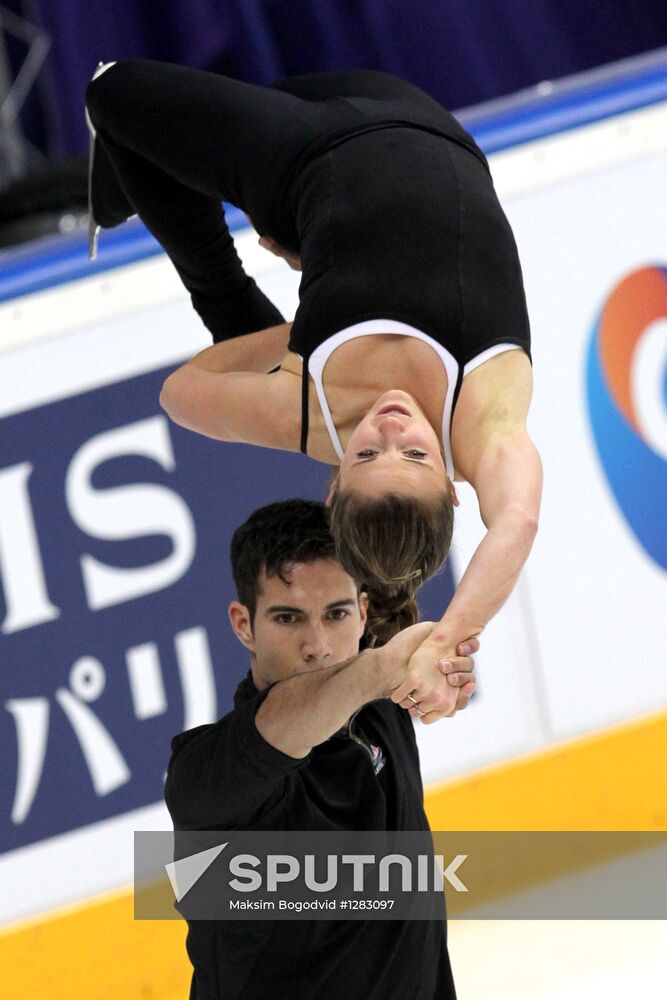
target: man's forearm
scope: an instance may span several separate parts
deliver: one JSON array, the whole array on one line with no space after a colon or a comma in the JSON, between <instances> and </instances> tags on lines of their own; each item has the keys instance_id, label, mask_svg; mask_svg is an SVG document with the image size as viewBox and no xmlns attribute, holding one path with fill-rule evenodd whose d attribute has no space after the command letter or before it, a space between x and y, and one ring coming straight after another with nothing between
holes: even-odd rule
<instances>
[{"instance_id":1,"label":"man's forearm","mask_svg":"<svg viewBox=\"0 0 667 1000\"><path fill-rule=\"evenodd\" d=\"M390 685L381 665L377 650L368 650L342 663L299 674L276 683L270 690L255 716L256 727L267 742L287 755L297 758L305 757L313 747L323 742L343 726L354 712L365 704L376 699L390 696Z\"/></svg>"}]
</instances>

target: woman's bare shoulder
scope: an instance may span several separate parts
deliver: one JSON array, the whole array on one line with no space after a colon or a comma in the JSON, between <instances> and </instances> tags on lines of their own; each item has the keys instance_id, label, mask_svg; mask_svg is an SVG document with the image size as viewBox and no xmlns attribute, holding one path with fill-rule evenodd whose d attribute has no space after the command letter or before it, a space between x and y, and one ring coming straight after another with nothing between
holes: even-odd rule
<instances>
[{"instance_id":1,"label":"woman's bare shoulder","mask_svg":"<svg viewBox=\"0 0 667 1000\"><path fill-rule=\"evenodd\" d=\"M468 479L467 471L475 466L481 453L491 439L514 434L520 429L525 428L532 395L533 383L532 366L528 355L522 350L509 350L492 357L471 372L464 378L452 420L452 445L456 467Z\"/></svg>"}]
</instances>

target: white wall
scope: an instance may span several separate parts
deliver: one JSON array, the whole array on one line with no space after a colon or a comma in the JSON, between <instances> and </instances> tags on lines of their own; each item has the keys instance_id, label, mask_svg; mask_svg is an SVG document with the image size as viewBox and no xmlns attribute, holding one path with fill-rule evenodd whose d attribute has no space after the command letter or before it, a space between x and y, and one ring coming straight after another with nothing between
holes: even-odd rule
<instances>
[{"instance_id":1,"label":"white wall","mask_svg":"<svg viewBox=\"0 0 667 1000\"><path fill-rule=\"evenodd\" d=\"M612 494L594 444L585 390L586 356L598 313L612 290L624 276L649 264L667 266L667 185L667 105L658 105L501 153L490 159L497 190L513 228L521 256L532 330L535 388L529 428L543 459L545 480L540 529L528 563L510 601L484 632L478 660L479 702L444 726L418 728L425 777L427 781L464 773L472 766L494 762L667 706L667 576L636 540ZM483 531L472 491L461 488L452 555L455 575L460 576ZM656 398L655 385L665 377L667 323L662 329L662 349L637 374L635 391ZM664 433L665 399L648 417L656 436ZM663 461L665 476L664 510L667 505L667 462Z\"/></svg>"}]
</instances>

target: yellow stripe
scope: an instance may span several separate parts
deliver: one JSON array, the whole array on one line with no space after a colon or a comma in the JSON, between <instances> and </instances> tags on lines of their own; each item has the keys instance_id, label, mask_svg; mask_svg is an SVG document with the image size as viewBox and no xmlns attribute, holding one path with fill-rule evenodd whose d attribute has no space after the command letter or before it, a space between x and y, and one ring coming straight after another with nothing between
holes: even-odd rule
<instances>
[{"instance_id":1,"label":"yellow stripe","mask_svg":"<svg viewBox=\"0 0 667 1000\"><path fill-rule=\"evenodd\" d=\"M667 804L665 800L664 762L667 756L667 712L578 739L426 790L426 806L433 830L667 830ZM191 971L184 944L186 929L184 921L134 921L132 890L120 890L115 894L53 916L9 928L0 937L0 961L5 996L27 1000L104 1000L114 997L130 1000L187 1000Z\"/></svg>"},{"instance_id":2,"label":"yellow stripe","mask_svg":"<svg viewBox=\"0 0 667 1000\"><path fill-rule=\"evenodd\" d=\"M425 806L433 831L667 831L667 786L664 773L667 756L667 713L659 713L535 752L507 763L492 766L425 790ZM618 841L578 841L576 851L568 853L567 842L523 842L520 863L510 864L505 841L501 838L484 843L485 878L467 898L455 893L448 893L449 913L454 917L470 907L601 861L618 857L623 851ZM448 856L471 849L470 837L459 843L450 837L445 840Z\"/></svg>"},{"instance_id":3,"label":"yellow stripe","mask_svg":"<svg viewBox=\"0 0 667 1000\"><path fill-rule=\"evenodd\" d=\"M542 750L511 762L493 766L425 790L426 809L432 830L561 830L565 831L604 830L667 830L667 802L665 772L667 756L667 712L662 712Z\"/></svg>"},{"instance_id":4,"label":"yellow stripe","mask_svg":"<svg viewBox=\"0 0 667 1000\"><path fill-rule=\"evenodd\" d=\"M25 1000L148 1000L184 1000L188 997L192 969L185 951L186 925L184 921L134 921L133 895L130 888L114 896L41 922L35 922L0 936L0 964L4 996Z\"/></svg>"}]
</instances>

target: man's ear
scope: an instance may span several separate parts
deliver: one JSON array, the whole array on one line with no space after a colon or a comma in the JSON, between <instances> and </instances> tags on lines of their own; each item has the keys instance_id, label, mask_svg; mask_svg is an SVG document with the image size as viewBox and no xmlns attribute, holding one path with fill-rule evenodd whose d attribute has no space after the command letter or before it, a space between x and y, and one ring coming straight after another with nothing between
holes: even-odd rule
<instances>
[{"instance_id":1,"label":"man's ear","mask_svg":"<svg viewBox=\"0 0 667 1000\"><path fill-rule=\"evenodd\" d=\"M334 477L330 485L327 496L324 502L325 508L330 508L332 504L334 493L338 484L339 478L339 467L335 466L331 466L334 473Z\"/></svg>"},{"instance_id":2,"label":"man's ear","mask_svg":"<svg viewBox=\"0 0 667 1000\"><path fill-rule=\"evenodd\" d=\"M359 604L361 620L361 628L360 639L365 629L367 620L368 598L368 594L364 591L362 591L359 596Z\"/></svg>"},{"instance_id":3,"label":"man's ear","mask_svg":"<svg viewBox=\"0 0 667 1000\"><path fill-rule=\"evenodd\" d=\"M236 636L239 640L249 651L254 653L254 640L249 609L244 605L237 601L232 601L228 608L228 613L231 626Z\"/></svg>"}]
</instances>

